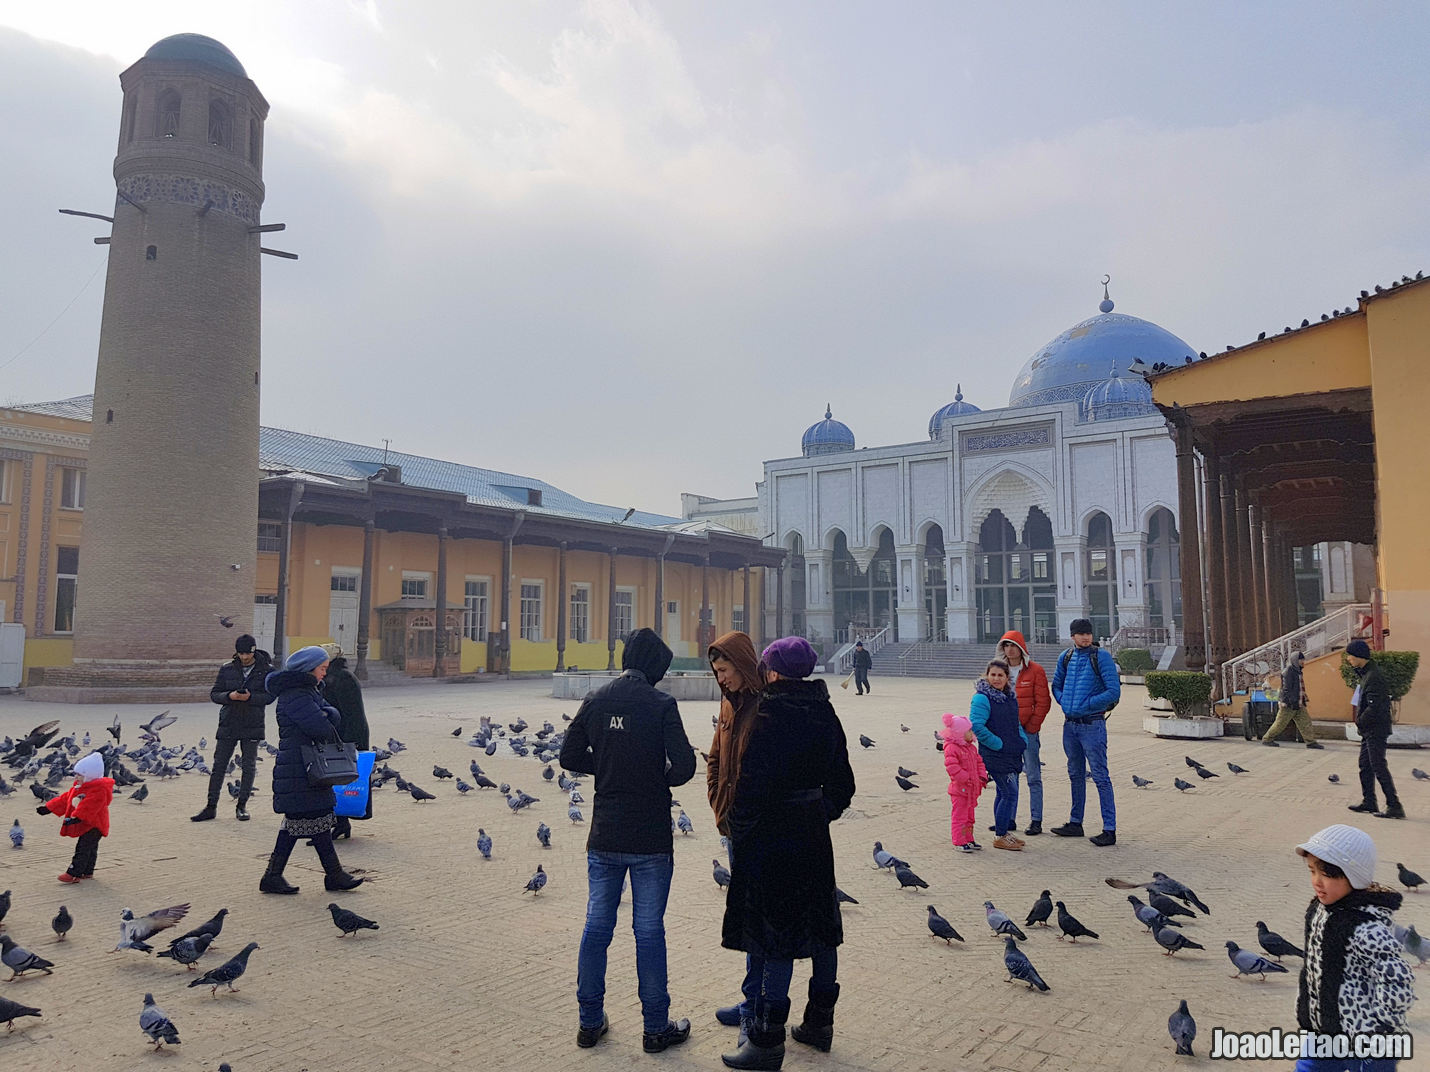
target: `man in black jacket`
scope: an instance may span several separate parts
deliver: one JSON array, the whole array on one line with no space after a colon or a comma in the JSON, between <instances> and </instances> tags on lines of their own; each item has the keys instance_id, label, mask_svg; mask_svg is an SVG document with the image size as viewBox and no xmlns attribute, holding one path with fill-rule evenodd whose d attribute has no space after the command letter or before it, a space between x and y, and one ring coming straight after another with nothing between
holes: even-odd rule
<instances>
[{"instance_id":1,"label":"man in black jacket","mask_svg":"<svg viewBox=\"0 0 1430 1072\"><path fill-rule=\"evenodd\" d=\"M595 776L595 800L587 848L589 893L586 922L578 957L579 1047L593 1047L607 1031L604 1003L606 962L625 878L629 872L639 994L644 1012L644 1051L655 1053L687 1040L690 1029L689 1019L670 1021L664 915L674 869L670 787L686 784L694 775L695 761L674 698L654 688L669 668L673 653L651 629L639 629L626 639L622 657L623 675L587 696L567 731L559 759L563 769Z\"/></svg>"},{"instance_id":2,"label":"man in black jacket","mask_svg":"<svg viewBox=\"0 0 1430 1072\"><path fill-rule=\"evenodd\" d=\"M862 641L857 641L855 647L853 669L857 695L862 695L866 692L871 691L868 678L869 671L872 666L872 657L864 646Z\"/></svg>"},{"instance_id":3,"label":"man in black jacket","mask_svg":"<svg viewBox=\"0 0 1430 1072\"><path fill-rule=\"evenodd\" d=\"M1374 814L1378 817L1404 819L1406 815L1397 794L1386 759L1387 741L1392 729L1390 691L1384 677L1374 661L1369 645L1363 639L1350 641L1345 650L1346 657L1360 679L1353 698L1356 725L1361 737L1359 768L1363 799L1360 804L1349 806L1351 811ZM1385 796L1386 806L1383 811L1377 809L1376 786L1377 780Z\"/></svg>"},{"instance_id":4,"label":"man in black jacket","mask_svg":"<svg viewBox=\"0 0 1430 1072\"><path fill-rule=\"evenodd\" d=\"M211 700L221 707L205 808L191 818L195 823L214 819L229 764L236 746L241 747L241 787L236 809L236 819L247 822L246 804L251 794L255 775L258 743L265 737L265 706L274 699L264 689L265 678L272 668L269 653L257 648L254 636L243 634L236 639L233 659L221 667L211 693Z\"/></svg>"},{"instance_id":5,"label":"man in black jacket","mask_svg":"<svg viewBox=\"0 0 1430 1072\"><path fill-rule=\"evenodd\" d=\"M1294 723L1308 749L1321 749L1325 748L1315 738L1314 730L1308 710L1308 699L1304 686L1304 652L1298 650L1291 653L1281 675L1278 715L1261 739L1263 745L1278 747L1279 743L1276 738Z\"/></svg>"}]
</instances>

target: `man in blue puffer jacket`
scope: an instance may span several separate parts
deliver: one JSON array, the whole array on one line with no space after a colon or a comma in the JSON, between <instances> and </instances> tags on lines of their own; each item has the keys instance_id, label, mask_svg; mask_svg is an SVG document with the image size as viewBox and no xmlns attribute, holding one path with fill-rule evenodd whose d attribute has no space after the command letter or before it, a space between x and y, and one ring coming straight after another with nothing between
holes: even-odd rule
<instances>
[{"instance_id":1,"label":"man in blue puffer jacket","mask_svg":"<svg viewBox=\"0 0 1430 1072\"><path fill-rule=\"evenodd\" d=\"M1105 720L1108 712L1120 700L1120 677L1112 656L1094 643L1092 622L1085 618L1077 618L1069 626L1074 646L1059 657L1051 687L1052 695L1064 712L1063 744L1071 783L1071 807L1069 823L1051 830L1056 836L1079 837L1084 835L1082 822L1085 808L1087 772L1090 768L1098 793L1103 825L1102 833L1089 839L1095 846L1104 847L1116 844L1116 820L1114 794L1107 764L1107 737Z\"/></svg>"}]
</instances>

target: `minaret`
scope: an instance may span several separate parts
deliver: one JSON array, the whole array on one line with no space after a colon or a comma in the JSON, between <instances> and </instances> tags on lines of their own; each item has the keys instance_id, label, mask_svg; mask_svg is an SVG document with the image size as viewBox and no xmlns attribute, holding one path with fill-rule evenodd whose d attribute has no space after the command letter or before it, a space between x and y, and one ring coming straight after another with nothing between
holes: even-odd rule
<instances>
[{"instance_id":1,"label":"minaret","mask_svg":"<svg viewBox=\"0 0 1430 1072\"><path fill-rule=\"evenodd\" d=\"M261 172L267 103L232 52L211 38L185 33L161 40L122 75L122 119L114 171L117 188L100 337L80 560L82 571L75 626L74 675L96 685L159 683L163 676L139 672L147 669L181 677L186 665L209 670L230 653L234 636L250 629L255 585L260 383L260 208L265 198Z\"/></svg>"}]
</instances>

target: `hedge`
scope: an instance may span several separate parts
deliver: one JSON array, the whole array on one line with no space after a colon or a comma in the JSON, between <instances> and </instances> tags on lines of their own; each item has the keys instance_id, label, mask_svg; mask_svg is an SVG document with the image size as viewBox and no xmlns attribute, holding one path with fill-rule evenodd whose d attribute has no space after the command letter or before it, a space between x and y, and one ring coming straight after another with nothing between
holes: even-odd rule
<instances>
[{"instance_id":1,"label":"hedge","mask_svg":"<svg viewBox=\"0 0 1430 1072\"><path fill-rule=\"evenodd\" d=\"M1410 690L1418 668L1419 653L1414 651L1387 651L1373 652L1373 660L1380 669L1385 679L1393 701L1401 700ZM1359 678L1343 652L1340 667L1341 677L1348 687L1354 689L1359 683Z\"/></svg>"},{"instance_id":2,"label":"hedge","mask_svg":"<svg viewBox=\"0 0 1430 1072\"><path fill-rule=\"evenodd\" d=\"M1121 672L1127 675L1142 675L1155 669L1156 665L1149 650L1144 648L1129 648L1119 651L1115 656L1115 660Z\"/></svg>"},{"instance_id":3,"label":"hedge","mask_svg":"<svg viewBox=\"0 0 1430 1072\"><path fill-rule=\"evenodd\" d=\"M1149 672L1146 676L1146 685L1149 697L1166 699L1172 703L1175 713L1180 717L1186 718L1206 711L1210 701L1213 683L1210 675L1192 671Z\"/></svg>"}]
</instances>

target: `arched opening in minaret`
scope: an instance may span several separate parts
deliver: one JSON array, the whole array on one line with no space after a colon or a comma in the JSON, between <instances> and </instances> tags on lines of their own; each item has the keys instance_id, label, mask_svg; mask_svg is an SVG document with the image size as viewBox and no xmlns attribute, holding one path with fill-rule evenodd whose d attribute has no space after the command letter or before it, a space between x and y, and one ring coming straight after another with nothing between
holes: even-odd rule
<instances>
[{"instance_id":1,"label":"arched opening in minaret","mask_svg":"<svg viewBox=\"0 0 1430 1072\"><path fill-rule=\"evenodd\" d=\"M208 131L208 143L212 146L230 150L232 146L232 122L230 113L226 104L220 100L211 100L209 104Z\"/></svg>"},{"instance_id":2,"label":"arched opening in minaret","mask_svg":"<svg viewBox=\"0 0 1430 1072\"><path fill-rule=\"evenodd\" d=\"M166 138L172 138L178 135L180 127L181 97L176 90L166 89L159 95L156 108L155 136Z\"/></svg>"}]
</instances>

